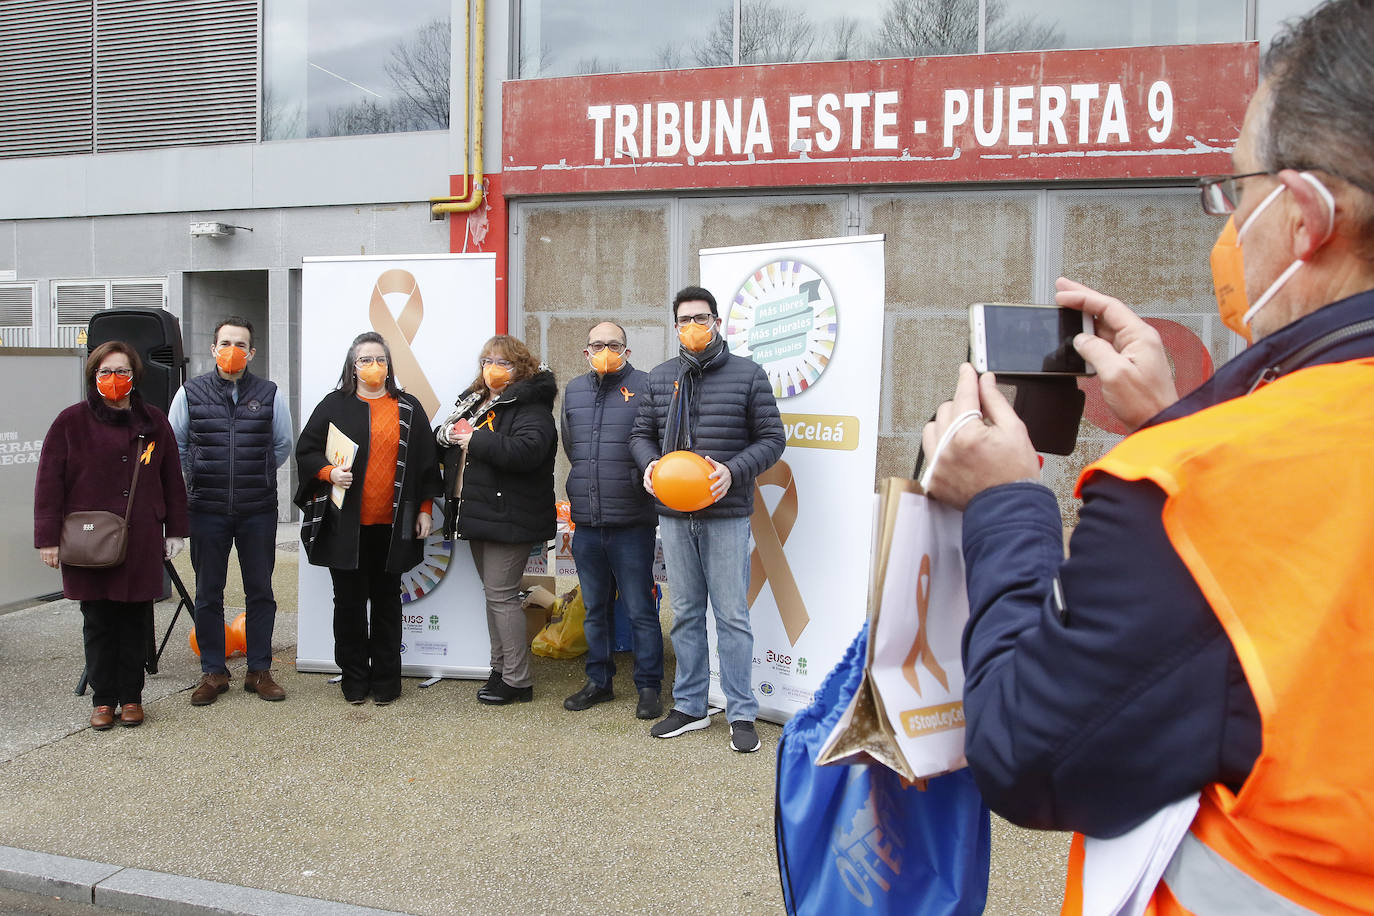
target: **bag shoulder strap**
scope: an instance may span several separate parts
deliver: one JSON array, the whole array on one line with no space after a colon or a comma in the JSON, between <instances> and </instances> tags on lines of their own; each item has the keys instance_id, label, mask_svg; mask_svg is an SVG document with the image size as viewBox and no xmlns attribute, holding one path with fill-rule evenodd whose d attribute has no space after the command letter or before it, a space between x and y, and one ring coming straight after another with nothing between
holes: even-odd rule
<instances>
[{"instance_id":1,"label":"bag shoulder strap","mask_svg":"<svg viewBox=\"0 0 1374 916\"><path fill-rule=\"evenodd\" d=\"M139 472L142 463L143 452L145 439L147 438L146 434L140 434L138 438L138 448L136 452L135 467L131 483L126 511L124 515L126 526L131 519L132 507L136 490Z\"/></svg>"}]
</instances>

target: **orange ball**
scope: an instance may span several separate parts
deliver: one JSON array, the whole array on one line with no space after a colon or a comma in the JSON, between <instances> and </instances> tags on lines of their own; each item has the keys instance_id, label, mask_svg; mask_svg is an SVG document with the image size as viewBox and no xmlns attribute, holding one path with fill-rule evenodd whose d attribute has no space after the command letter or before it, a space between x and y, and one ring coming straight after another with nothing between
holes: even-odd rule
<instances>
[{"instance_id":1,"label":"orange ball","mask_svg":"<svg viewBox=\"0 0 1374 916\"><path fill-rule=\"evenodd\" d=\"M237 654L246 654L246 612L241 612L226 629L226 656L231 656Z\"/></svg>"},{"instance_id":2,"label":"orange ball","mask_svg":"<svg viewBox=\"0 0 1374 916\"><path fill-rule=\"evenodd\" d=\"M651 482L657 497L665 506L680 512L694 512L710 506L715 500L711 492L709 476L713 471L711 464L703 457L690 451L678 450L666 454L659 459L651 475Z\"/></svg>"}]
</instances>

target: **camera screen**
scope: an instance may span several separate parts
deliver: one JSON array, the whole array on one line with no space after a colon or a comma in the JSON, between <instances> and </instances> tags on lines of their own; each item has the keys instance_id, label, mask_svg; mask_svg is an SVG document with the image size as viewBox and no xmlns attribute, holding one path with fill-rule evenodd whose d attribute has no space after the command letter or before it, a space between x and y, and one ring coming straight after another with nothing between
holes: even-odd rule
<instances>
[{"instance_id":1,"label":"camera screen","mask_svg":"<svg viewBox=\"0 0 1374 916\"><path fill-rule=\"evenodd\" d=\"M988 366L989 371L1002 372L1084 374L1087 370L1084 360L1072 347L1072 339L1083 330L1083 318L1081 312L1060 308L1043 308L1009 305L985 305L983 309Z\"/></svg>"}]
</instances>

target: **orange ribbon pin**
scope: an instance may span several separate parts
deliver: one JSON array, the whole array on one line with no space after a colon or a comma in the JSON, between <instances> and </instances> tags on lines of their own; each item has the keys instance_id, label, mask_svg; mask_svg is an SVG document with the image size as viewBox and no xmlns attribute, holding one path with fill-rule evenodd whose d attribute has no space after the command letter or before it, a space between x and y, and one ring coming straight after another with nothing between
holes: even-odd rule
<instances>
[{"instance_id":1,"label":"orange ribbon pin","mask_svg":"<svg viewBox=\"0 0 1374 916\"><path fill-rule=\"evenodd\" d=\"M474 428L477 429L484 428L494 432L494 424L495 412L494 411L489 411L485 419Z\"/></svg>"},{"instance_id":2,"label":"orange ribbon pin","mask_svg":"<svg viewBox=\"0 0 1374 916\"><path fill-rule=\"evenodd\" d=\"M635 396L635 393L628 390L627 386L621 386L620 391L626 403L629 401L631 397Z\"/></svg>"},{"instance_id":3,"label":"orange ribbon pin","mask_svg":"<svg viewBox=\"0 0 1374 916\"><path fill-rule=\"evenodd\" d=\"M929 643L927 628L927 619L931 588L931 560L929 554L923 554L918 575L916 593L918 617L918 628L916 638L910 651L902 666L903 676L913 688L917 694L922 695L915 667L919 660L945 689L949 690L948 677L939 664Z\"/></svg>"},{"instance_id":4,"label":"orange ribbon pin","mask_svg":"<svg viewBox=\"0 0 1374 916\"><path fill-rule=\"evenodd\" d=\"M139 460L145 465L149 465L150 463L152 454L155 446L155 442L149 444L143 452Z\"/></svg>"}]
</instances>

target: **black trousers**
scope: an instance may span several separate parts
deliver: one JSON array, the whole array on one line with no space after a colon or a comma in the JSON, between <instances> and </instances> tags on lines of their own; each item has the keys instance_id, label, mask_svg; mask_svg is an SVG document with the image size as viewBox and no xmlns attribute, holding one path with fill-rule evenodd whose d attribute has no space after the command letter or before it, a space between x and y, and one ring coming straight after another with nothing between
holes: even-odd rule
<instances>
[{"instance_id":1,"label":"black trousers","mask_svg":"<svg viewBox=\"0 0 1374 916\"><path fill-rule=\"evenodd\" d=\"M393 699L401 693L401 580L399 574L386 572L386 560L391 534L391 525L365 525L360 528L359 564L356 570L330 569L334 590L334 614L335 660L342 671L341 687L346 700L364 699L370 690L374 698Z\"/></svg>"},{"instance_id":2,"label":"black trousers","mask_svg":"<svg viewBox=\"0 0 1374 916\"><path fill-rule=\"evenodd\" d=\"M150 616L152 612L152 602L124 602L109 600L80 601L83 618L83 636L88 682L91 689L93 706L114 706L131 703L141 703L141 695L144 684L144 667L147 660Z\"/></svg>"}]
</instances>

